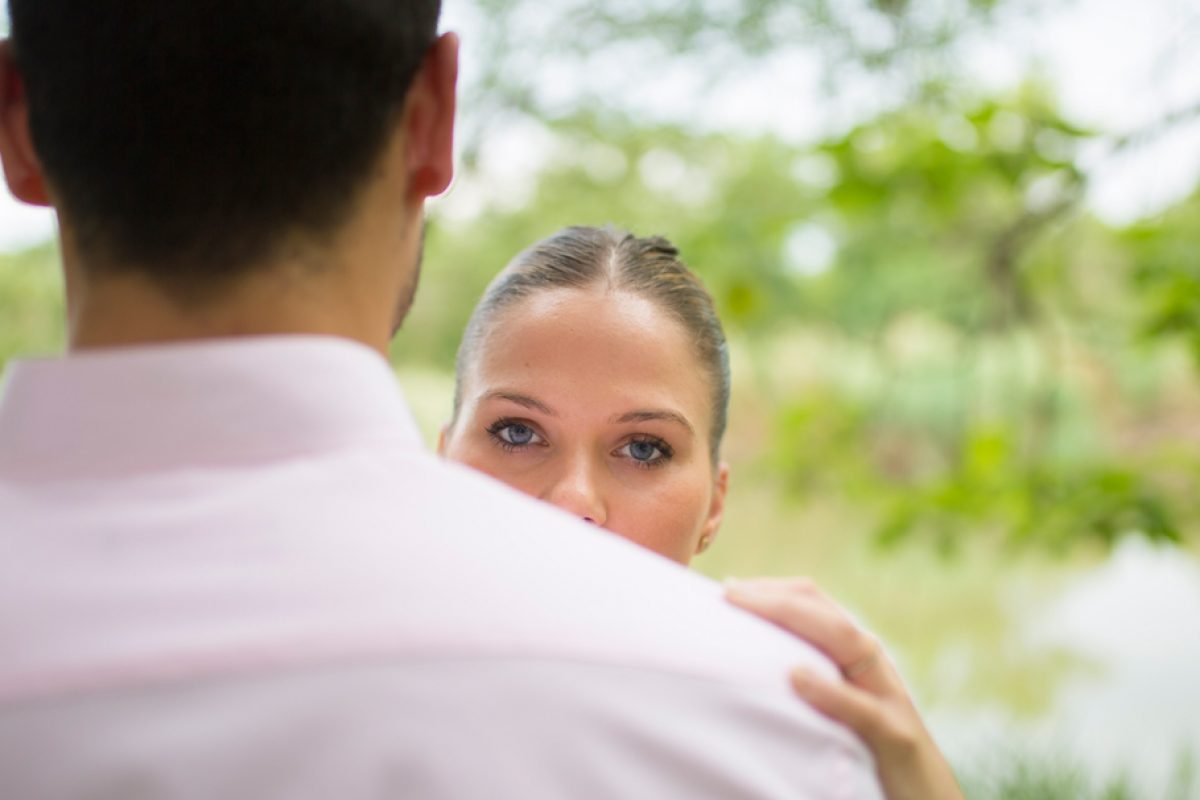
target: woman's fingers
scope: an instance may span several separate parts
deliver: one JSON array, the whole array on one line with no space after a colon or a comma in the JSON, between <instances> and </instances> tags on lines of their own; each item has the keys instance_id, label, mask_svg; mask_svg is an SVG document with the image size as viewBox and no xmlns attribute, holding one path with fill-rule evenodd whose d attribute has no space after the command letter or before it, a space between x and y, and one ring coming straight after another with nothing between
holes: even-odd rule
<instances>
[{"instance_id":1,"label":"woman's fingers","mask_svg":"<svg viewBox=\"0 0 1200 800\"><path fill-rule=\"evenodd\" d=\"M851 729L868 745L875 757L878 773L888 800L962 800L963 796L952 770L927 732L915 711L910 706L887 703L857 687L825 679L802 667L791 674L793 687L799 696L820 712Z\"/></svg>"},{"instance_id":2,"label":"woman's fingers","mask_svg":"<svg viewBox=\"0 0 1200 800\"><path fill-rule=\"evenodd\" d=\"M893 690L891 677L875 637L861 629L844 610L805 579L762 579L751 581L736 581L727 585L727 598L734 604L780 626L810 643L829 657L839 668L847 680L876 693Z\"/></svg>"},{"instance_id":3,"label":"woman's fingers","mask_svg":"<svg viewBox=\"0 0 1200 800\"><path fill-rule=\"evenodd\" d=\"M810 582L754 580L732 582L727 585L727 595L731 602L755 613L808 640L840 664L848 665L872 651L861 630L850 621L849 617L817 590Z\"/></svg>"},{"instance_id":4,"label":"woman's fingers","mask_svg":"<svg viewBox=\"0 0 1200 800\"><path fill-rule=\"evenodd\" d=\"M951 768L910 704L884 701L857 687L825 679L802 667L791 674L793 687L799 696L820 712L851 729L867 744L875 757L877 770L888 800L963 800L963 795Z\"/></svg>"},{"instance_id":5,"label":"woman's fingers","mask_svg":"<svg viewBox=\"0 0 1200 800\"><path fill-rule=\"evenodd\" d=\"M962 800L962 794L949 766L922 721L896 668L884 653L877 639L857 625L853 617L806 579L757 579L727 583L727 597L732 603L788 630L823 651L840 669L845 681L828 680L803 667L792 673L792 684L797 694L819 712L855 731L873 752L882 785L889 800Z\"/></svg>"},{"instance_id":6,"label":"woman's fingers","mask_svg":"<svg viewBox=\"0 0 1200 800\"><path fill-rule=\"evenodd\" d=\"M831 681L821 677L807 668L801 667L791 673L791 682L796 692L815 709L856 732L874 751L879 747L884 731L883 707L872 694L847 683Z\"/></svg>"}]
</instances>

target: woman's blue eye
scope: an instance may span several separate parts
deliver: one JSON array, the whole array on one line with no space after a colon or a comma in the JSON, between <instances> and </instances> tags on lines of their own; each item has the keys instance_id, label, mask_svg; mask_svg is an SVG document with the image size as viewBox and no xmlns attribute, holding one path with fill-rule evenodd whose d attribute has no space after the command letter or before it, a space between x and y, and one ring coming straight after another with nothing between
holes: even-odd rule
<instances>
[{"instance_id":1,"label":"woman's blue eye","mask_svg":"<svg viewBox=\"0 0 1200 800\"><path fill-rule=\"evenodd\" d=\"M647 468L659 466L667 463L674 454L666 443L652 439L638 439L629 442L620 448L619 453L628 458L637 466Z\"/></svg>"},{"instance_id":2,"label":"woman's blue eye","mask_svg":"<svg viewBox=\"0 0 1200 800\"><path fill-rule=\"evenodd\" d=\"M647 461L652 460L659 451L659 448L652 443L647 441L635 441L630 443L629 450L631 457L639 461Z\"/></svg>"},{"instance_id":3,"label":"woman's blue eye","mask_svg":"<svg viewBox=\"0 0 1200 800\"><path fill-rule=\"evenodd\" d=\"M546 441L531 425L511 419L502 418L497 420L487 427L487 432L494 442L508 451L523 450L527 448L546 445Z\"/></svg>"},{"instance_id":4,"label":"woman's blue eye","mask_svg":"<svg viewBox=\"0 0 1200 800\"><path fill-rule=\"evenodd\" d=\"M506 442L513 445L525 445L530 443L534 437L534 431L528 426L518 423L511 423L497 430L498 435Z\"/></svg>"}]
</instances>

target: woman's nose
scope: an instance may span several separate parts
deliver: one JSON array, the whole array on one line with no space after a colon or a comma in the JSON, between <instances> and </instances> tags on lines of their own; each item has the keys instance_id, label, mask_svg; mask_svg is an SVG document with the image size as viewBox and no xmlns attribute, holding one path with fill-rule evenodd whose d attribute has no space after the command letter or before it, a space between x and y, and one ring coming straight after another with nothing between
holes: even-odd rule
<instances>
[{"instance_id":1,"label":"woman's nose","mask_svg":"<svg viewBox=\"0 0 1200 800\"><path fill-rule=\"evenodd\" d=\"M603 527L607 520L607 507L595 468L581 459L580 463L568 464L543 494L540 498L585 521Z\"/></svg>"}]
</instances>

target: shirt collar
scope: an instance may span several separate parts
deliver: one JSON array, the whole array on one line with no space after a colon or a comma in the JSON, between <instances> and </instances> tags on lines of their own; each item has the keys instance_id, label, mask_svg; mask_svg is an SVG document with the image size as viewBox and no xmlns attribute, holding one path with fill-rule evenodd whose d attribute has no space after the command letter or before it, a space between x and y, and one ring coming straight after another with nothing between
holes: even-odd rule
<instances>
[{"instance_id":1,"label":"shirt collar","mask_svg":"<svg viewBox=\"0 0 1200 800\"><path fill-rule=\"evenodd\" d=\"M94 350L55 359L21 361L9 364L0 394L0 477L98 477L179 467L208 466L292 457L371 442L420 447L421 439L398 384L386 361L367 347L344 339L310 336L271 336Z\"/></svg>"}]
</instances>

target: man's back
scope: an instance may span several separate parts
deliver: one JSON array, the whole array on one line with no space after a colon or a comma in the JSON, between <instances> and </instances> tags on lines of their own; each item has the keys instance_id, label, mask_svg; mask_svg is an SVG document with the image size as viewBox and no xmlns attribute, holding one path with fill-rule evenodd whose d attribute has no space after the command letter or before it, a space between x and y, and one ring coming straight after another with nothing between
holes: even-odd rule
<instances>
[{"instance_id":1,"label":"man's back","mask_svg":"<svg viewBox=\"0 0 1200 800\"><path fill-rule=\"evenodd\" d=\"M447 189L452 176L458 41L438 30L439 0L8 0L11 39L0 44L0 162L15 197L57 210L71 356L10 371L0 409L0 792L5 798L724 797L860 797L877 791L862 745L790 695L784 675L797 663L833 670L809 649L726 606L709 582L424 453L383 356L416 291L426 199Z\"/></svg>"},{"instance_id":2,"label":"man's back","mask_svg":"<svg viewBox=\"0 0 1200 800\"><path fill-rule=\"evenodd\" d=\"M814 651L724 605L713 585L669 563L424 453L385 362L364 348L329 338L279 337L116 351L22 366L9 377L0 412L0 752L5 797L35 797L872 797L877 792L862 745L791 696L785 671L801 662L832 670Z\"/></svg>"}]
</instances>

